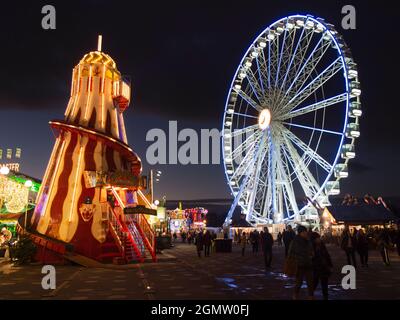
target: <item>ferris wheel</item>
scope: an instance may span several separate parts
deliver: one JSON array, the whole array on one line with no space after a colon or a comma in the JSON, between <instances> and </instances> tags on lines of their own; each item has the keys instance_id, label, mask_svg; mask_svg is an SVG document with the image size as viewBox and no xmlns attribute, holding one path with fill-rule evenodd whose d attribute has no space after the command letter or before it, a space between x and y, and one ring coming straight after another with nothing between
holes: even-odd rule
<instances>
[{"instance_id":1,"label":"ferris wheel","mask_svg":"<svg viewBox=\"0 0 400 320\"><path fill-rule=\"evenodd\" d=\"M348 177L348 162L355 157L355 140L360 136L359 118L362 114L360 99L361 92L356 64L348 47L333 25L309 15L293 15L279 20L269 26L253 42L243 57L234 76L228 95L224 113L222 143L225 171L228 184L235 198L224 224L230 224L234 208L239 205L248 222L252 224L281 223L296 220L309 208L317 204L322 207L330 205L328 196L340 194L340 180Z\"/></svg>"}]
</instances>

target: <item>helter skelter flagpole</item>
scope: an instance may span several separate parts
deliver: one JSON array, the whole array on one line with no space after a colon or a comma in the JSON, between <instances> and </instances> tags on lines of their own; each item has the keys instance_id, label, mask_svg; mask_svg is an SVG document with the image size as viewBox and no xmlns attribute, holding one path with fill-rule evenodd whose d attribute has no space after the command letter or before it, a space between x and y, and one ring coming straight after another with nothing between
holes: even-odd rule
<instances>
[{"instance_id":1,"label":"helter skelter flagpole","mask_svg":"<svg viewBox=\"0 0 400 320\"><path fill-rule=\"evenodd\" d=\"M102 35L98 35L98 40L97 51L101 52L102 50Z\"/></svg>"}]
</instances>

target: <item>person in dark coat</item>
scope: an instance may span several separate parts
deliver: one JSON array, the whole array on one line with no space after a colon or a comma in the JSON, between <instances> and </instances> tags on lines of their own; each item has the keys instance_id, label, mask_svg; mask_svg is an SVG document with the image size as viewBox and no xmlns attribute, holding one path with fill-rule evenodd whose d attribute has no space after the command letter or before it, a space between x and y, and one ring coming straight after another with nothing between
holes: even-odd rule
<instances>
[{"instance_id":1,"label":"person in dark coat","mask_svg":"<svg viewBox=\"0 0 400 320\"><path fill-rule=\"evenodd\" d=\"M195 239L196 243L195 242L196 246L197 252L199 259L201 256L201 252L203 249L203 235L201 231L197 234L197 235Z\"/></svg>"},{"instance_id":2,"label":"person in dark coat","mask_svg":"<svg viewBox=\"0 0 400 320\"><path fill-rule=\"evenodd\" d=\"M252 253L258 253L259 239L259 234L257 230L255 230L250 233L250 240L252 247Z\"/></svg>"},{"instance_id":3,"label":"person in dark coat","mask_svg":"<svg viewBox=\"0 0 400 320\"><path fill-rule=\"evenodd\" d=\"M311 242L308 238L308 234L307 229L303 226L298 226L297 231L298 233L290 244L288 253L288 257L294 260L297 267L295 284L293 297L294 301L298 299L299 294L304 278L305 278L307 284L308 296L309 299L313 299L314 286L313 285L313 265L312 261L313 255L313 248Z\"/></svg>"},{"instance_id":4,"label":"person in dark coat","mask_svg":"<svg viewBox=\"0 0 400 320\"><path fill-rule=\"evenodd\" d=\"M368 267L368 260L369 252L368 243L368 239L363 229L360 229L357 234L357 251L360 257L360 259L362 267Z\"/></svg>"},{"instance_id":5,"label":"person in dark coat","mask_svg":"<svg viewBox=\"0 0 400 320\"><path fill-rule=\"evenodd\" d=\"M343 232L341 243L341 248L345 251L347 258L348 265L352 265L356 268L357 266L355 254L355 251L357 247L356 239L354 235L350 232L350 230L348 226L346 226L344 231Z\"/></svg>"},{"instance_id":6,"label":"person in dark coat","mask_svg":"<svg viewBox=\"0 0 400 320\"><path fill-rule=\"evenodd\" d=\"M245 251L247 243L247 237L245 232L243 232L241 236L239 241L240 241L239 243L241 247L242 256L245 256Z\"/></svg>"},{"instance_id":7,"label":"person in dark coat","mask_svg":"<svg viewBox=\"0 0 400 320\"><path fill-rule=\"evenodd\" d=\"M320 282L323 295L323 300L328 300L328 282L332 267L333 267L330 255L324 243L321 239L319 234L314 231L311 235L311 239L313 246L313 253L314 255L312 260L313 264L313 287L315 291Z\"/></svg>"},{"instance_id":8,"label":"person in dark coat","mask_svg":"<svg viewBox=\"0 0 400 320\"><path fill-rule=\"evenodd\" d=\"M207 230L204 235L203 237L204 251L204 256L207 257L210 255L211 241L211 235L209 230Z\"/></svg>"},{"instance_id":9,"label":"person in dark coat","mask_svg":"<svg viewBox=\"0 0 400 320\"><path fill-rule=\"evenodd\" d=\"M382 257L382 259L385 265L388 266L390 265L389 253L388 250L391 246L391 240L389 234L388 229L384 228L384 229L380 231L378 236L377 247Z\"/></svg>"},{"instance_id":10,"label":"person in dark coat","mask_svg":"<svg viewBox=\"0 0 400 320\"><path fill-rule=\"evenodd\" d=\"M263 236L262 241L262 245L264 257L265 265L265 269L267 269L271 267L272 257L272 251L273 243L274 241L272 236L269 232L268 228L266 227L264 227L264 231L262 235Z\"/></svg>"},{"instance_id":11,"label":"person in dark coat","mask_svg":"<svg viewBox=\"0 0 400 320\"><path fill-rule=\"evenodd\" d=\"M277 236L277 240L278 246L282 246L282 234L280 231Z\"/></svg>"},{"instance_id":12,"label":"person in dark coat","mask_svg":"<svg viewBox=\"0 0 400 320\"><path fill-rule=\"evenodd\" d=\"M400 257L400 225L397 225L397 229L395 239L394 239L397 249L398 254Z\"/></svg>"},{"instance_id":13,"label":"person in dark coat","mask_svg":"<svg viewBox=\"0 0 400 320\"><path fill-rule=\"evenodd\" d=\"M286 228L288 229L284 231L282 235L282 239L285 247L285 257L289 256L288 255L288 252L291 242L295 237L296 236L291 226L290 225Z\"/></svg>"}]
</instances>

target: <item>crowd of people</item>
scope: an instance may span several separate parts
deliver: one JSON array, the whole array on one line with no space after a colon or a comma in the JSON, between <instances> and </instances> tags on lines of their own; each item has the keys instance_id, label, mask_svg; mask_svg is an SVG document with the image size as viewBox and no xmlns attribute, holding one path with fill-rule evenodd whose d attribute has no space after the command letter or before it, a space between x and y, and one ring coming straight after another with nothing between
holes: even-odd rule
<instances>
[{"instance_id":1,"label":"crowd of people","mask_svg":"<svg viewBox=\"0 0 400 320\"><path fill-rule=\"evenodd\" d=\"M306 228L302 226L297 226L297 235L290 225L284 231L277 234L276 241L278 246L284 245L286 261L287 264L294 264L296 271L292 273L296 278L293 298L297 299L303 280L305 280L307 284L309 298L312 298L316 288L320 283L324 299L328 299L328 280L332 270L332 261L329 253L325 245L326 242L339 245L346 255L347 263L357 268L358 265L356 256L358 254L361 267L368 267L369 250L374 247L379 251L383 262L386 266L390 266L389 251L396 248L400 257L400 228L380 228L358 229L346 227L340 234L333 235L328 233L322 236L318 233ZM264 254L266 270L271 267L272 255L272 245L274 241L267 228L263 231L259 232L255 229L249 233L242 232L240 237L236 236L236 241L241 247L241 254L245 255L245 249L247 244L251 244L253 253L257 252L260 245Z\"/></svg>"},{"instance_id":2,"label":"crowd of people","mask_svg":"<svg viewBox=\"0 0 400 320\"><path fill-rule=\"evenodd\" d=\"M250 232L240 232L236 230L233 234L233 242L241 248L240 252L243 257L250 246L253 254L262 253L266 270L270 269L273 261L273 246L276 241L277 246L284 246L285 260L284 273L295 277L293 299L298 299L300 290L304 279L307 285L308 298L312 299L317 286L321 286L323 298L328 300L328 284L333 265L332 260L325 243L338 245L343 251L348 263L356 268L359 266L367 268L368 264L369 251L373 248L379 251L383 262L386 266L390 266L389 251L396 248L400 257L400 228L374 228L360 229L345 227L343 231L335 234L329 233L320 234L302 226L297 226L295 231L289 224L284 231L277 233L275 240L266 226L261 232L255 229ZM214 239L222 236L208 230L204 231L200 230L181 234L181 242L195 243L198 257L202 257L202 251L207 258L213 250ZM177 241L177 235L173 234L174 241ZM227 234L223 234L223 238L227 238Z\"/></svg>"},{"instance_id":3,"label":"crowd of people","mask_svg":"<svg viewBox=\"0 0 400 320\"><path fill-rule=\"evenodd\" d=\"M181 230L180 233L181 242L183 243L194 244L196 248L199 259L202 255L203 250L204 252L204 256L209 257L211 252L215 252L215 243L213 240L217 239L217 234L213 231L207 230L198 229L194 230L187 231ZM175 231L172 235L174 243L178 241L178 235ZM223 238L227 238L227 234L222 234Z\"/></svg>"}]
</instances>

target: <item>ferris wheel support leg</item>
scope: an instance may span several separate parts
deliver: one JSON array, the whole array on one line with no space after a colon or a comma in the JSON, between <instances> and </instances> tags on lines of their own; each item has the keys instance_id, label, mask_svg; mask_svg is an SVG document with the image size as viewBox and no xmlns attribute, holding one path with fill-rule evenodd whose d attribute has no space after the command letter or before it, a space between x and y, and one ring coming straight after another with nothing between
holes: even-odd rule
<instances>
[{"instance_id":1,"label":"ferris wheel support leg","mask_svg":"<svg viewBox=\"0 0 400 320\"><path fill-rule=\"evenodd\" d=\"M224 227L228 227L231 225L232 219L231 221L235 208L236 208L244 190L250 175L249 174L245 177L245 181L242 184L231 206L223 225Z\"/></svg>"}]
</instances>

